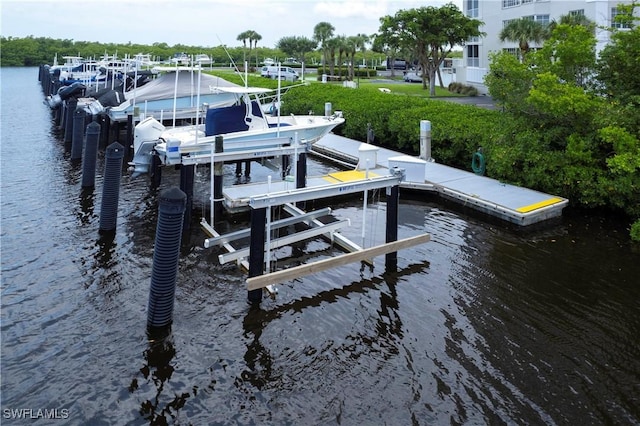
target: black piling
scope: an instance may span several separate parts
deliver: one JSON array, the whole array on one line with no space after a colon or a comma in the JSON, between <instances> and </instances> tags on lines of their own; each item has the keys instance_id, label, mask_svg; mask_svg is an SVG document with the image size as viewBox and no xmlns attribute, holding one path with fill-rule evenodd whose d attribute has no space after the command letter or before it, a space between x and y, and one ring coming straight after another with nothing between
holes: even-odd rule
<instances>
[{"instance_id":1,"label":"black piling","mask_svg":"<svg viewBox=\"0 0 640 426\"><path fill-rule=\"evenodd\" d=\"M73 98L69 98L65 103L66 110L64 122L64 143L69 145L72 141L73 125L74 120L73 119L75 111L77 107L77 99Z\"/></svg>"},{"instance_id":2,"label":"black piling","mask_svg":"<svg viewBox=\"0 0 640 426\"><path fill-rule=\"evenodd\" d=\"M133 150L134 136L133 132L134 128L134 122L133 115L129 114L127 117L126 140L126 144L127 150L130 154L128 156L129 158L133 158Z\"/></svg>"},{"instance_id":3,"label":"black piling","mask_svg":"<svg viewBox=\"0 0 640 426\"><path fill-rule=\"evenodd\" d=\"M187 197L185 193L175 187L160 191L159 210L154 249L151 283L149 295L147 324L147 328L161 328L171 325L175 294L175 290L178 267L183 220Z\"/></svg>"},{"instance_id":4,"label":"black piling","mask_svg":"<svg viewBox=\"0 0 640 426\"><path fill-rule=\"evenodd\" d=\"M399 186L395 185L387 189L386 227L385 238L386 243L397 241L398 233L398 220L399 198ZM393 252L385 254L385 266L388 271L393 271L397 269L397 252Z\"/></svg>"},{"instance_id":5,"label":"black piling","mask_svg":"<svg viewBox=\"0 0 640 426\"><path fill-rule=\"evenodd\" d=\"M84 138L85 127L86 113L83 108L76 108L73 115L73 123L71 153L71 160L80 160L82 157Z\"/></svg>"},{"instance_id":6,"label":"black piling","mask_svg":"<svg viewBox=\"0 0 640 426\"><path fill-rule=\"evenodd\" d=\"M64 110L62 106L58 105L53 111L54 115L54 123L57 129L61 128L61 124L63 119L63 114Z\"/></svg>"},{"instance_id":7,"label":"black piling","mask_svg":"<svg viewBox=\"0 0 640 426\"><path fill-rule=\"evenodd\" d=\"M306 186L307 163L306 159L307 153L299 153L298 156L299 156L295 166L296 168L296 188L298 189L307 187ZM306 207L306 201L301 201L296 203L296 206L304 210Z\"/></svg>"},{"instance_id":8,"label":"black piling","mask_svg":"<svg viewBox=\"0 0 640 426\"><path fill-rule=\"evenodd\" d=\"M184 216L184 220L183 229L190 229L192 207L193 201L194 178L195 176L195 165L182 165L180 169L180 188L186 195L186 208Z\"/></svg>"},{"instance_id":9,"label":"black piling","mask_svg":"<svg viewBox=\"0 0 640 426\"><path fill-rule=\"evenodd\" d=\"M266 207L264 208L252 209L250 214L251 230L250 244L249 261L249 270L248 275L250 278L262 275L264 271L265 252L264 254L266 231ZM248 290L248 302L254 305L259 304L262 299L262 289Z\"/></svg>"},{"instance_id":10,"label":"black piling","mask_svg":"<svg viewBox=\"0 0 640 426\"><path fill-rule=\"evenodd\" d=\"M91 122L86 128L85 146L82 164L82 182L81 186L85 188L95 187L95 174L98 148L101 130L101 126L96 122Z\"/></svg>"},{"instance_id":11,"label":"black piling","mask_svg":"<svg viewBox=\"0 0 640 426\"><path fill-rule=\"evenodd\" d=\"M116 227L119 193L122 170L122 161L124 157L124 147L116 141L106 148L105 157L105 166L100 219L100 232L106 232L115 231Z\"/></svg>"},{"instance_id":12,"label":"black piling","mask_svg":"<svg viewBox=\"0 0 640 426\"><path fill-rule=\"evenodd\" d=\"M99 137L99 146L105 146L107 145L109 126L108 127L109 118L106 113L100 113L95 116L94 121L100 125L101 131Z\"/></svg>"},{"instance_id":13,"label":"black piling","mask_svg":"<svg viewBox=\"0 0 640 426\"><path fill-rule=\"evenodd\" d=\"M222 202L223 196L223 162L214 162L212 170L214 174L213 178L214 182L213 194L214 218L219 218L223 210ZM223 153L223 136L216 136L215 140L214 153Z\"/></svg>"},{"instance_id":14,"label":"black piling","mask_svg":"<svg viewBox=\"0 0 640 426\"><path fill-rule=\"evenodd\" d=\"M111 118L106 114L105 113L104 118L105 122L104 129L102 136L103 142L101 142L108 146L111 139L111 132L112 132L111 128L113 124L112 125Z\"/></svg>"},{"instance_id":15,"label":"black piling","mask_svg":"<svg viewBox=\"0 0 640 426\"><path fill-rule=\"evenodd\" d=\"M156 189L160 187L161 183L162 175L162 164L160 159L158 155L152 155L151 158L150 172L149 174L150 180L150 184L152 189Z\"/></svg>"},{"instance_id":16,"label":"black piling","mask_svg":"<svg viewBox=\"0 0 640 426\"><path fill-rule=\"evenodd\" d=\"M120 130L121 124L117 121L113 122L110 122L109 130L108 141L107 143L111 143L112 140L115 141L119 139L121 128Z\"/></svg>"}]
</instances>

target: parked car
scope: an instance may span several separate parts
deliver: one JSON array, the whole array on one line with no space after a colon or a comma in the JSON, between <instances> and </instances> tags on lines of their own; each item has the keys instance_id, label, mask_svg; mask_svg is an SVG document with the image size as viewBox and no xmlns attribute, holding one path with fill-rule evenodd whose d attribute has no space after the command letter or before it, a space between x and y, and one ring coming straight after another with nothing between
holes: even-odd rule
<instances>
[{"instance_id":1,"label":"parked car","mask_svg":"<svg viewBox=\"0 0 640 426\"><path fill-rule=\"evenodd\" d=\"M296 81L299 77L296 71L290 67L281 66L279 70L277 66L263 66L261 69L261 76L268 78L277 79L279 74L281 80Z\"/></svg>"},{"instance_id":2,"label":"parked car","mask_svg":"<svg viewBox=\"0 0 640 426\"><path fill-rule=\"evenodd\" d=\"M403 78L405 82L422 82L422 74L415 71L409 71L404 73L404 77Z\"/></svg>"}]
</instances>

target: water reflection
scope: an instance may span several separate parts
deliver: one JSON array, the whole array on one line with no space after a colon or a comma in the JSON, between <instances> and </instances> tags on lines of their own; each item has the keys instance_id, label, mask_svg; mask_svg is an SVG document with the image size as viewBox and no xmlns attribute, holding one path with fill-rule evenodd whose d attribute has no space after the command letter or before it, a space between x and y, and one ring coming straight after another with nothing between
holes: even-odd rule
<instances>
[{"instance_id":1,"label":"water reflection","mask_svg":"<svg viewBox=\"0 0 640 426\"><path fill-rule=\"evenodd\" d=\"M90 188L82 188L80 195L80 211L78 215L81 224L85 225L90 223L93 217L94 213L94 207L95 197L94 188L92 187Z\"/></svg>"},{"instance_id":2,"label":"water reflection","mask_svg":"<svg viewBox=\"0 0 640 426\"><path fill-rule=\"evenodd\" d=\"M117 245L115 241L116 234L116 230L108 231L103 231L105 230L99 232L99 237L96 243L97 249L94 255L97 264L96 266L100 269L108 269L114 265L114 261L116 250Z\"/></svg>"},{"instance_id":3,"label":"water reflection","mask_svg":"<svg viewBox=\"0 0 640 426\"><path fill-rule=\"evenodd\" d=\"M140 415L152 425L166 425L176 420L180 410L184 407L191 394L186 392L174 395L173 399L167 400L167 396L163 394L165 388L175 371L175 360L176 351L171 330L168 326L168 328L148 330L149 345L143 354L145 363L138 372L147 383L152 383L155 388L155 395L151 398L144 400L140 407ZM133 377L128 389L130 393L134 393L141 387L137 377Z\"/></svg>"}]
</instances>

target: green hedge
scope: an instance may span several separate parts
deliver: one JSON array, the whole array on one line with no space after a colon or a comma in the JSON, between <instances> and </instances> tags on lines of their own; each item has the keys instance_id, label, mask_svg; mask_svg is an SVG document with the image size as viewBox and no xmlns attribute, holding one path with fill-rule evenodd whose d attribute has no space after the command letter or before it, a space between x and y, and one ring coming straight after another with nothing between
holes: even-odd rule
<instances>
[{"instance_id":1,"label":"green hedge","mask_svg":"<svg viewBox=\"0 0 640 426\"><path fill-rule=\"evenodd\" d=\"M500 113L471 106L407 95L385 93L373 88L352 89L330 84L313 84L308 86L290 89L283 98L283 113L313 113L322 114L325 102L331 102L334 111L341 110L345 118L345 124L334 131L344 136L366 142L368 124L371 124L375 137L375 144L409 154L415 155L419 153L420 120L431 120L432 132L432 156L440 162L464 169L470 169L471 157L478 147L490 145L489 141L496 136L495 130L500 120Z\"/></svg>"}]
</instances>

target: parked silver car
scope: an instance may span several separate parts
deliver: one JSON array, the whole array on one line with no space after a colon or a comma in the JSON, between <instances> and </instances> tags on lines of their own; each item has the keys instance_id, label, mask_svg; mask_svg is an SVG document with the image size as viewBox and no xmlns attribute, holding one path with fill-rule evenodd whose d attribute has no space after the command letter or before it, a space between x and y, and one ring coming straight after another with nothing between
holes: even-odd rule
<instances>
[{"instance_id":1,"label":"parked silver car","mask_svg":"<svg viewBox=\"0 0 640 426\"><path fill-rule=\"evenodd\" d=\"M412 71L408 71L404 73L404 77L403 78L405 82L422 82L422 76L421 72Z\"/></svg>"}]
</instances>

